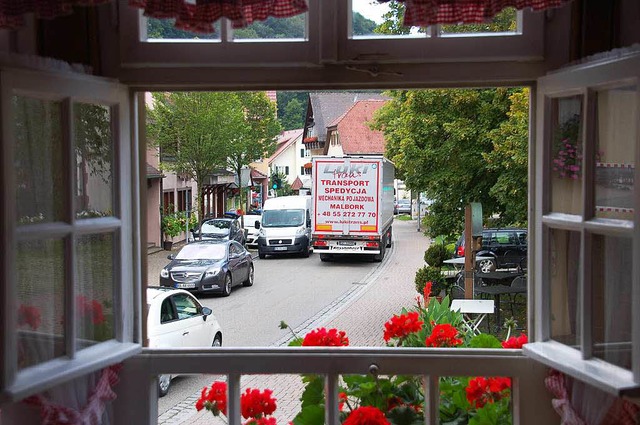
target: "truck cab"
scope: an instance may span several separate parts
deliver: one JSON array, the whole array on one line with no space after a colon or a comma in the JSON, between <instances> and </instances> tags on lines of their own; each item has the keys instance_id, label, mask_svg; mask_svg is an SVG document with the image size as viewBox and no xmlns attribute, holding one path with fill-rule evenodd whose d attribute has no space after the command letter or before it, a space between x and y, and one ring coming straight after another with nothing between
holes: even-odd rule
<instances>
[{"instance_id":1,"label":"truck cab","mask_svg":"<svg viewBox=\"0 0 640 425\"><path fill-rule=\"evenodd\" d=\"M310 196L283 196L285 197L270 198L265 201L260 222L255 224L259 230L257 241L259 258L263 259L268 255L297 253L304 257L309 257L311 250L311 230L312 204Z\"/></svg>"}]
</instances>

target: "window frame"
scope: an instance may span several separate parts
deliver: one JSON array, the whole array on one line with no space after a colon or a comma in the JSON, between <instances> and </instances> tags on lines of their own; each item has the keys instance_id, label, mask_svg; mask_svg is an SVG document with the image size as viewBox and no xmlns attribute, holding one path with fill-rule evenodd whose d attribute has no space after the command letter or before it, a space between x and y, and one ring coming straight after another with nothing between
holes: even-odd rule
<instances>
[{"instance_id":1,"label":"window frame","mask_svg":"<svg viewBox=\"0 0 640 425\"><path fill-rule=\"evenodd\" d=\"M635 259L640 251L640 187L634 183L633 203L634 207L633 221L595 217L595 165L585 161L581 189L582 203L579 215L551 212L550 142L552 134L551 117L553 99L583 94L582 114L583 118L582 135L583 151L586 158L596 147L597 124L595 103L597 90L635 85L637 105L640 105L640 53L609 57L560 70L538 80L536 107L536 144L530 157L535 174L530 183L534 188L533 238L529 238L533 245L534 268L529 268L535 296L534 307L530 312L534 322L535 342L527 345L522 349L525 354L541 362L617 396L640 391L640 310L632 309L631 327L632 339L632 369L626 370L593 356L592 347L591 264L590 259L592 238L600 236L620 236L632 239ZM546 274L550 244L550 233L553 229L575 231L581 233L580 260L581 268L578 279L578 307L581 311L576 329L580 335L580 351L551 339L550 331L551 301L550 278ZM640 304L640 262L632 261L632 305ZM634 163L640 165L640 118L636 123L636 141ZM634 174L634 182L640 181L637 165ZM640 117L640 107L636 114Z\"/></svg>"},{"instance_id":2,"label":"window frame","mask_svg":"<svg viewBox=\"0 0 640 425\"><path fill-rule=\"evenodd\" d=\"M139 217L138 207L132 204L136 189L130 183L139 179L138 164L132 162L132 158L138 158L131 139L130 125L131 121L130 108L134 101L126 87L109 80L79 74L39 71L0 67L3 145L0 154L3 199L8 200L15 199L15 190L13 129L14 115L11 100L14 95L23 95L39 99L48 99L62 102L61 124L65 162L64 221L18 227L14 202L5 202L0 208L3 220L0 232L5 247L16 247L19 240L32 240L54 238L63 240L65 272L64 283L64 313L69 318L64 325L64 355L20 370L17 367L17 339L15 309L17 301L16 250L8 249L0 263L6 280L1 285L4 301L2 335L2 366L0 391L5 398L16 400L121 361L141 351L139 318L141 302L140 288ZM76 177L74 171L76 166L73 148L73 103L105 105L111 110L113 145L113 216L88 219L76 219L75 203ZM113 294L114 338L83 349L78 348L76 330L76 275L73 271L76 257L75 242L77 237L97 233L113 235Z\"/></svg>"}]
</instances>

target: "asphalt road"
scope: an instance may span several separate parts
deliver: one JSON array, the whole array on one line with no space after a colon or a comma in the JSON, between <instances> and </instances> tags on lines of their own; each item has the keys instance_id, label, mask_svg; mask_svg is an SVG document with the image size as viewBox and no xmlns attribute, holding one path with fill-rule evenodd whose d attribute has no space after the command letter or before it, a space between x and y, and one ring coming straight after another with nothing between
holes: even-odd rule
<instances>
[{"instance_id":1,"label":"asphalt road","mask_svg":"<svg viewBox=\"0 0 640 425\"><path fill-rule=\"evenodd\" d=\"M212 309L223 330L223 345L232 347L263 346L272 345L291 332L279 329L279 323L284 320L294 329L312 317L316 315L355 285L360 284L367 275L380 264L359 258L330 262L321 262L318 254L313 254L308 258L288 257L268 257L262 260L255 258L255 284L251 287L234 287L230 297L206 296L200 298L201 302ZM211 378L204 376L182 376L174 379L169 394L159 400L159 415L211 383ZM154 276L158 276L162 267L168 263L166 252L152 255L149 259L149 280L153 282Z\"/></svg>"}]
</instances>

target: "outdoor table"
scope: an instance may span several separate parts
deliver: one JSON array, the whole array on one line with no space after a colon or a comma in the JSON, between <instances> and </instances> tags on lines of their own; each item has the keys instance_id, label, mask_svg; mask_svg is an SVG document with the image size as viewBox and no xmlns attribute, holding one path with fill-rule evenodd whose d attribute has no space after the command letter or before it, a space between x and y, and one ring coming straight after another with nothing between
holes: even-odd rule
<instances>
[{"instance_id":1,"label":"outdoor table","mask_svg":"<svg viewBox=\"0 0 640 425\"><path fill-rule=\"evenodd\" d=\"M495 272L481 273L476 273L474 277L481 279L484 284L489 285L497 285L495 284L505 285L503 284L509 285L513 280L515 278L524 274L520 272L502 271L493 271Z\"/></svg>"},{"instance_id":2,"label":"outdoor table","mask_svg":"<svg viewBox=\"0 0 640 425\"><path fill-rule=\"evenodd\" d=\"M502 285L494 285L492 286L479 286L475 288L475 293L480 294L484 294L489 295L494 297L494 303L496 316L496 320L499 328L501 324L500 319L500 296L504 294L508 294L509 295L514 294L527 293L527 287L514 287Z\"/></svg>"},{"instance_id":3,"label":"outdoor table","mask_svg":"<svg viewBox=\"0 0 640 425\"><path fill-rule=\"evenodd\" d=\"M466 328L475 334L480 333L478 329L481 323L487 315L493 313L494 309L494 300L456 299L451 302L450 311L458 311L463 314L463 323ZM476 316L472 318L471 314L476 314Z\"/></svg>"}]
</instances>

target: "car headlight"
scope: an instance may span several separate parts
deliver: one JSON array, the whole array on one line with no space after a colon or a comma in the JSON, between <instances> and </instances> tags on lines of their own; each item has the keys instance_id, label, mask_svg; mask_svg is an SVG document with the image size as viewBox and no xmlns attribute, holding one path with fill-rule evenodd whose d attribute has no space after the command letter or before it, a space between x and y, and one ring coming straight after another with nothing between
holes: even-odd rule
<instances>
[{"instance_id":1,"label":"car headlight","mask_svg":"<svg viewBox=\"0 0 640 425\"><path fill-rule=\"evenodd\" d=\"M160 277L163 278L167 278L169 277L169 273L168 270L163 268L160 273Z\"/></svg>"},{"instance_id":2,"label":"car headlight","mask_svg":"<svg viewBox=\"0 0 640 425\"><path fill-rule=\"evenodd\" d=\"M306 228L302 227L299 227L296 232L296 236L301 236L306 234Z\"/></svg>"},{"instance_id":3,"label":"car headlight","mask_svg":"<svg viewBox=\"0 0 640 425\"><path fill-rule=\"evenodd\" d=\"M219 268L210 268L212 269L208 269L205 273L205 277L210 277L215 276L219 273L221 269Z\"/></svg>"}]
</instances>

